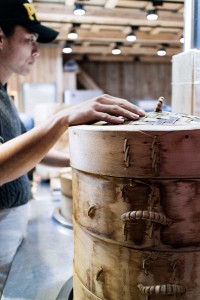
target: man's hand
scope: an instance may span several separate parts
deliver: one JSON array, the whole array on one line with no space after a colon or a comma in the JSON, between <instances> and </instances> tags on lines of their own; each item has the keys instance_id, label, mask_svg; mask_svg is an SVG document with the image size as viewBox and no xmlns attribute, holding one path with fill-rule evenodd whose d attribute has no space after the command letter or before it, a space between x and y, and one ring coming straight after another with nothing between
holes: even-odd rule
<instances>
[{"instance_id":1,"label":"man's hand","mask_svg":"<svg viewBox=\"0 0 200 300\"><path fill-rule=\"evenodd\" d=\"M140 116L144 116L145 112L141 109L127 101L123 99L114 97L106 94L95 98L81 103L77 105L71 107L67 109L68 119L68 124L69 126L81 124L85 124L98 121L105 121L111 123L117 124L121 124L124 122L123 118L119 118L119 116L129 119L133 120L137 120Z\"/></svg>"}]
</instances>

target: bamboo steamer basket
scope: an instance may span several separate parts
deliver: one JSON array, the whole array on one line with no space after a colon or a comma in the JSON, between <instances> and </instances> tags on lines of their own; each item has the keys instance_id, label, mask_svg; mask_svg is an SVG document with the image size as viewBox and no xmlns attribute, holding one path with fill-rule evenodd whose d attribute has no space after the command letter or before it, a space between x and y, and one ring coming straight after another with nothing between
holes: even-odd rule
<instances>
[{"instance_id":1,"label":"bamboo steamer basket","mask_svg":"<svg viewBox=\"0 0 200 300\"><path fill-rule=\"evenodd\" d=\"M71 166L76 169L90 173L117 177L138 178L160 178L164 179L181 178L200 178L200 138L200 118L186 115L164 112L152 112L136 121L127 121L122 125L113 125L103 124L74 126L69 129Z\"/></svg>"},{"instance_id":2,"label":"bamboo steamer basket","mask_svg":"<svg viewBox=\"0 0 200 300\"><path fill-rule=\"evenodd\" d=\"M71 167L65 167L67 168L63 168L63 169L60 173L60 180L62 197L61 198L61 212L63 216L64 216L66 220L70 220L72 222L73 209L72 190L72 171Z\"/></svg>"},{"instance_id":3,"label":"bamboo steamer basket","mask_svg":"<svg viewBox=\"0 0 200 300\"><path fill-rule=\"evenodd\" d=\"M74 262L75 274L79 279L79 284L74 284L76 289L77 285L84 286L86 290L90 290L90 296L83 297L83 292L79 286L78 291L80 291L81 295L75 291L75 295L75 300L99 299L108 300L123 300L121 299L144 300L148 299L155 300L177 300L181 299L188 300L199 300L200 290L200 275L199 268L200 252L178 252L140 251L103 241L92 236L88 232L75 222L74 226L75 230L75 258ZM95 295L93 298L91 293Z\"/></svg>"},{"instance_id":4,"label":"bamboo steamer basket","mask_svg":"<svg viewBox=\"0 0 200 300\"><path fill-rule=\"evenodd\" d=\"M83 300L102 300L102 299L98 297L86 288L79 279L75 271L74 270L73 281L73 297L74 299Z\"/></svg>"},{"instance_id":5,"label":"bamboo steamer basket","mask_svg":"<svg viewBox=\"0 0 200 300\"><path fill-rule=\"evenodd\" d=\"M72 198L72 171L71 167L66 167L68 168L64 168L64 171L60 172L60 176L61 190L62 194L66 196L67 197Z\"/></svg>"},{"instance_id":6,"label":"bamboo steamer basket","mask_svg":"<svg viewBox=\"0 0 200 300\"><path fill-rule=\"evenodd\" d=\"M61 214L65 219L70 221L72 224L73 212L73 202L72 198L62 195L61 200L61 204L60 211L61 209Z\"/></svg>"},{"instance_id":7,"label":"bamboo steamer basket","mask_svg":"<svg viewBox=\"0 0 200 300\"><path fill-rule=\"evenodd\" d=\"M143 180L124 178L118 178L91 174L73 169L73 185L74 217L77 222L93 234L100 238L108 241L135 248L151 248L155 247L160 250L181 249L187 251L195 250L200 244L200 179L180 180Z\"/></svg>"},{"instance_id":8,"label":"bamboo steamer basket","mask_svg":"<svg viewBox=\"0 0 200 300\"><path fill-rule=\"evenodd\" d=\"M75 300L85 299L122 300L173 300L199 300L200 289L199 278L199 241L199 218L200 156L200 130L200 118L192 116L161 112L152 112L135 122L127 121L122 125L114 125L101 122L93 125L76 126L69 129L71 165L73 169L74 234L74 248Z\"/></svg>"}]
</instances>

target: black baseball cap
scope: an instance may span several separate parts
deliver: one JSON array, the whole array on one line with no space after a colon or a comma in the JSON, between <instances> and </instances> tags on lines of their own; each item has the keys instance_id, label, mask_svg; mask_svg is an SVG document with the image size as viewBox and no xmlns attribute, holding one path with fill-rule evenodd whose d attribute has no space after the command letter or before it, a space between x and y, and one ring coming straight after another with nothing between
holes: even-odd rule
<instances>
[{"instance_id":1,"label":"black baseball cap","mask_svg":"<svg viewBox=\"0 0 200 300\"><path fill-rule=\"evenodd\" d=\"M20 25L24 27L30 31L30 32L37 33L38 35L38 40L36 40L40 43L47 43L53 41L56 37L60 33L48 27L42 25L38 19L36 12L33 6L29 1L25 0L0 0L0 26L3 25Z\"/></svg>"}]
</instances>

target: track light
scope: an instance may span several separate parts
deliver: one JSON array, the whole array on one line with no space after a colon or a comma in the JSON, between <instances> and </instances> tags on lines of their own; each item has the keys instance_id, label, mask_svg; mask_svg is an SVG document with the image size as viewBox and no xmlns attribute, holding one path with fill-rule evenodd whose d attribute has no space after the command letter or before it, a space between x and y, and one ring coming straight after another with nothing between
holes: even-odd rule
<instances>
[{"instance_id":1,"label":"track light","mask_svg":"<svg viewBox=\"0 0 200 300\"><path fill-rule=\"evenodd\" d=\"M134 32L134 30L138 29L138 26L131 26L131 30L126 37L127 41L134 42L137 38Z\"/></svg>"},{"instance_id":2,"label":"track light","mask_svg":"<svg viewBox=\"0 0 200 300\"><path fill-rule=\"evenodd\" d=\"M113 55L117 55L121 54L121 51L119 47L121 44L122 43L116 43L115 47L112 49L112 53Z\"/></svg>"},{"instance_id":3,"label":"track light","mask_svg":"<svg viewBox=\"0 0 200 300\"><path fill-rule=\"evenodd\" d=\"M70 32L68 34L68 38L72 40L74 40L78 38L78 35L75 28L72 28Z\"/></svg>"},{"instance_id":4,"label":"track light","mask_svg":"<svg viewBox=\"0 0 200 300\"><path fill-rule=\"evenodd\" d=\"M155 9L150 9L152 10L148 10L147 13L147 19L151 21L154 21L158 19L158 17L157 10Z\"/></svg>"},{"instance_id":5,"label":"track light","mask_svg":"<svg viewBox=\"0 0 200 300\"><path fill-rule=\"evenodd\" d=\"M72 44L68 42L66 42L64 46L62 51L63 51L64 54L70 54L72 51Z\"/></svg>"},{"instance_id":6,"label":"track light","mask_svg":"<svg viewBox=\"0 0 200 300\"><path fill-rule=\"evenodd\" d=\"M165 56L166 55L166 51L165 48L159 48L157 51L157 55L160 56Z\"/></svg>"},{"instance_id":7,"label":"track light","mask_svg":"<svg viewBox=\"0 0 200 300\"><path fill-rule=\"evenodd\" d=\"M85 12L83 4L79 3L76 3L75 6L74 11L74 15L78 16L82 16L86 13Z\"/></svg>"},{"instance_id":8,"label":"track light","mask_svg":"<svg viewBox=\"0 0 200 300\"><path fill-rule=\"evenodd\" d=\"M152 3L153 6L162 6L164 1L162 0L153 0ZM171 2L172 2L172 1L171 0Z\"/></svg>"},{"instance_id":9,"label":"track light","mask_svg":"<svg viewBox=\"0 0 200 300\"><path fill-rule=\"evenodd\" d=\"M184 39L183 34L180 38L180 43L184 44Z\"/></svg>"}]
</instances>

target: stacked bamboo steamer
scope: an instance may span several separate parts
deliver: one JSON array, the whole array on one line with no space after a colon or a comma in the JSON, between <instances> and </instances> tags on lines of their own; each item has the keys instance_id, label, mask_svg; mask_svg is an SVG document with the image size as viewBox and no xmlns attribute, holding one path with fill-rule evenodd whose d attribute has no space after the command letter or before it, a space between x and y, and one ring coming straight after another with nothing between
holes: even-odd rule
<instances>
[{"instance_id":1,"label":"stacked bamboo steamer","mask_svg":"<svg viewBox=\"0 0 200 300\"><path fill-rule=\"evenodd\" d=\"M65 167L60 173L60 181L62 197L61 198L61 213L68 222L69 220L71 224L72 223L73 211L72 191L72 171L71 167Z\"/></svg>"},{"instance_id":2,"label":"stacked bamboo steamer","mask_svg":"<svg viewBox=\"0 0 200 300\"><path fill-rule=\"evenodd\" d=\"M71 164L73 168L74 233L74 300L94 300L98 299L109 300L166 300L170 299L199 300L200 290L200 155L200 118L187 115L164 112L151 112L136 122L127 121L122 125L97 124L71 127L69 131Z\"/></svg>"}]
</instances>

